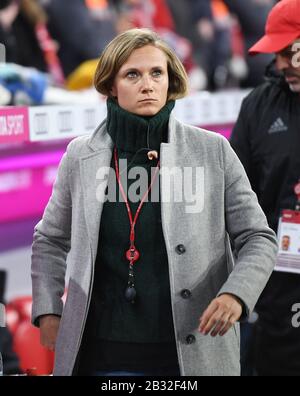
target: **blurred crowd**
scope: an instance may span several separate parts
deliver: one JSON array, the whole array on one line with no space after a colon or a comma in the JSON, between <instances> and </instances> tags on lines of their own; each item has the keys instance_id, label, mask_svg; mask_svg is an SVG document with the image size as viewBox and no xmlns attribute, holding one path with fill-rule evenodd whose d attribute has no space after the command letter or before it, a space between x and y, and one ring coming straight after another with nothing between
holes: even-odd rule
<instances>
[{"instance_id":1,"label":"blurred crowd","mask_svg":"<svg viewBox=\"0 0 300 396\"><path fill-rule=\"evenodd\" d=\"M48 81L53 85L64 86L70 89L82 89L92 84L92 78L95 68L96 60L105 46L116 34L133 27L148 27L157 31L175 50L183 62L189 74L191 90L215 90L234 87L254 87L262 81L266 65L270 62L270 55L261 55L254 60L247 56L247 49L263 35L265 21L270 10L277 0L98 0L0 0L0 43L5 44L7 64L11 63L36 69L47 74ZM12 74L11 70L5 70L5 76ZM0 72L0 85L3 77ZM21 75L23 69L17 69Z\"/></svg>"}]
</instances>

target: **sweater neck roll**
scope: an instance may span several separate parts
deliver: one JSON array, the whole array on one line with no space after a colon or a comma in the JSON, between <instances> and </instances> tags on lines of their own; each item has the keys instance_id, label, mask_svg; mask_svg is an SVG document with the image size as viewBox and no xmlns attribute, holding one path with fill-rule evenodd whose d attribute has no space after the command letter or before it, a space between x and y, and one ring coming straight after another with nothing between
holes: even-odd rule
<instances>
[{"instance_id":1,"label":"sweater neck roll","mask_svg":"<svg viewBox=\"0 0 300 396\"><path fill-rule=\"evenodd\" d=\"M155 116L141 116L131 113L120 107L114 99L109 98L107 101L107 130L117 148L122 150L122 151L135 153L137 151L143 148L148 148L159 151L160 145L165 139L167 133L170 115L175 105L175 101L169 101Z\"/></svg>"}]
</instances>

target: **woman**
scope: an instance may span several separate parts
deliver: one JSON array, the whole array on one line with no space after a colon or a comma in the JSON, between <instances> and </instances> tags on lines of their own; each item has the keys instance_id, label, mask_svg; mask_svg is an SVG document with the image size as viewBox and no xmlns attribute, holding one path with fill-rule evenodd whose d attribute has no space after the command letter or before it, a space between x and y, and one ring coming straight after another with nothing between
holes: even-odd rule
<instances>
[{"instance_id":1,"label":"woman","mask_svg":"<svg viewBox=\"0 0 300 396\"><path fill-rule=\"evenodd\" d=\"M133 29L118 36L106 47L100 59L95 79L96 89L107 96L107 118L92 136L78 137L70 143L61 163L51 198L42 219L35 228L32 259L33 299L33 323L40 326L42 344L56 351L55 375L89 374L102 375L207 375L239 375L239 329L237 321L251 312L272 271L277 247L275 235L269 228L242 167L227 141L220 136L179 122L171 114L176 100L187 93L187 79L183 66L169 47L154 33L148 30ZM64 279L67 255L71 247L70 258L70 278L66 303L63 309ZM237 258L234 270L230 239L235 247Z\"/></svg>"}]
</instances>

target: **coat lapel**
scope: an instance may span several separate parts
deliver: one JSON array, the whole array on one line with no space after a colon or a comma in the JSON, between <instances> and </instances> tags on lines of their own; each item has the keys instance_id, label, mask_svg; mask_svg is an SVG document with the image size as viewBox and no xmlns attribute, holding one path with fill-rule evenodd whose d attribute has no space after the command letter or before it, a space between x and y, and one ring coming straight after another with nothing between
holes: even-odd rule
<instances>
[{"instance_id":1,"label":"coat lapel","mask_svg":"<svg viewBox=\"0 0 300 396\"><path fill-rule=\"evenodd\" d=\"M105 191L108 183L108 176L112 155L113 143L105 127L105 123L104 121L91 137L88 142L88 145L92 151L89 155L84 156L80 158L80 173L84 204L84 213L90 242L93 255L93 259L95 261L98 247L99 230L101 217L105 195Z\"/></svg>"},{"instance_id":2,"label":"coat lapel","mask_svg":"<svg viewBox=\"0 0 300 396\"><path fill-rule=\"evenodd\" d=\"M182 186L180 177L173 176L172 172L183 169L186 163L187 152L186 135L182 124L177 121L171 113L169 125L169 135L168 139L169 143L163 143L161 146L161 185L161 209L163 226L165 231L169 230L167 234L171 235L172 229L175 224L180 224L185 213L185 205L184 201L178 201L176 195L182 190Z\"/></svg>"}]
</instances>

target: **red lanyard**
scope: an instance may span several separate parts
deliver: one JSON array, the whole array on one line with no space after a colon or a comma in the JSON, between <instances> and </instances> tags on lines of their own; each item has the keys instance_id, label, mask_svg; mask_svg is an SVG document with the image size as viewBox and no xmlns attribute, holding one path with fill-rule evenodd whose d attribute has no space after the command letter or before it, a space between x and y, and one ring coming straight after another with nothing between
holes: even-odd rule
<instances>
[{"instance_id":1,"label":"red lanyard","mask_svg":"<svg viewBox=\"0 0 300 396\"><path fill-rule=\"evenodd\" d=\"M154 175L152 178L150 185L148 189L144 195L140 203L136 213L134 219L133 218L131 210L129 205L128 200L121 182L118 164L117 148L114 148L114 152L115 166L116 174L119 186L121 192L126 205L129 219L130 223L130 247L126 254L126 258L130 261L130 265L133 265L135 261L139 259L140 255L138 251L135 246L135 226L140 214L140 212L145 201L148 196L150 191L152 188L158 174L160 166L160 162L158 162Z\"/></svg>"},{"instance_id":2,"label":"red lanyard","mask_svg":"<svg viewBox=\"0 0 300 396\"><path fill-rule=\"evenodd\" d=\"M300 201L300 178L299 181L296 185L295 184L294 191L297 196L299 203Z\"/></svg>"}]
</instances>

